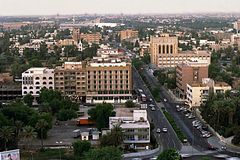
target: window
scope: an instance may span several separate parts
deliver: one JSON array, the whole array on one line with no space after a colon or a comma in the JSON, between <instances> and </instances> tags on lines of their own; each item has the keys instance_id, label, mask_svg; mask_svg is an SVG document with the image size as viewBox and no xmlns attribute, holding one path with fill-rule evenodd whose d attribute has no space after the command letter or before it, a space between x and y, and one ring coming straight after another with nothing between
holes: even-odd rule
<instances>
[{"instance_id":1,"label":"window","mask_svg":"<svg viewBox=\"0 0 240 160\"><path fill-rule=\"evenodd\" d=\"M43 82L44 85L46 85L46 82Z\"/></svg>"},{"instance_id":2,"label":"window","mask_svg":"<svg viewBox=\"0 0 240 160\"><path fill-rule=\"evenodd\" d=\"M33 89L32 85L31 87L30 85L29 89Z\"/></svg>"},{"instance_id":3,"label":"window","mask_svg":"<svg viewBox=\"0 0 240 160\"><path fill-rule=\"evenodd\" d=\"M54 82L49 82L50 85L54 84L52 83Z\"/></svg>"},{"instance_id":4,"label":"window","mask_svg":"<svg viewBox=\"0 0 240 160\"><path fill-rule=\"evenodd\" d=\"M46 80L46 77L43 77L43 80Z\"/></svg>"},{"instance_id":5,"label":"window","mask_svg":"<svg viewBox=\"0 0 240 160\"><path fill-rule=\"evenodd\" d=\"M25 89L27 89L26 85L24 88Z\"/></svg>"},{"instance_id":6,"label":"window","mask_svg":"<svg viewBox=\"0 0 240 160\"><path fill-rule=\"evenodd\" d=\"M52 80L54 78L50 77L49 76L49 80Z\"/></svg>"},{"instance_id":7,"label":"window","mask_svg":"<svg viewBox=\"0 0 240 160\"><path fill-rule=\"evenodd\" d=\"M35 80L39 80L39 77L36 77Z\"/></svg>"},{"instance_id":8,"label":"window","mask_svg":"<svg viewBox=\"0 0 240 160\"><path fill-rule=\"evenodd\" d=\"M27 94L27 91L24 91L24 94Z\"/></svg>"},{"instance_id":9,"label":"window","mask_svg":"<svg viewBox=\"0 0 240 160\"><path fill-rule=\"evenodd\" d=\"M38 85L41 83L37 82L34 84Z\"/></svg>"},{"instance_id":10,"label":"window","mask_svg":"<svg viewBox=\"0 0 240 160\"><path fill-rule=\"evenodd\" d=\"M36 94L40 94L39 90L38 92L37 90Z\"/></svg>"}]
</instances>

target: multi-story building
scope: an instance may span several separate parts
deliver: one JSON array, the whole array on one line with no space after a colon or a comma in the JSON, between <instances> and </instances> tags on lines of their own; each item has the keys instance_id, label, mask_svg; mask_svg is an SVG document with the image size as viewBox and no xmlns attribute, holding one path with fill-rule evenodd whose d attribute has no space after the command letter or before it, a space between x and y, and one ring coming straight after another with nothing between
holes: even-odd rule
<instances>
[{"instance_id":1,"label":"multi-story building","mask_svg":"<svg viewBox=\"0 0 240 160\"><path fill-rule=\"evenodd\" d=\"M191 83L201 82L203 78L208 78L208 69L209 63L207 60L189 59L179 64L178 64L176 68L176 83L180 96L183 97L186 95L187 88L187 84L193 84Z\"/></svg>"},{"instance_id":2,"label":"multi-story building","mask_svg":"<svg viewBox=\"0 0 240 160\"><path fill-rule=\"evenodd\" d=\"M76 41L73 39L66 39L62 40L59 40L58 43L60 46L66 46L77 45L78 44L77 41Z\"/></svg>"},{"instance_id":3,"label":"multi-story building","mask_svg":"<svg viewBox=\"0 0 240 160\"><path fill-rule=\"evenodd\" d=\"M150 124L148 120L147 119L147 111L145 110L133 110L133 115L128 117L109 117L109 125L110 129L119 124L123 131L123 142L126 147L132 147L136 149L147 149L149 148L150 140Z\"/></svg>"},{"instance_id":4,"label":"multi-story building","mask_svg":"<svg viewBox=\"0 0 240 160\"><path fill-rule=\"evenodd\" d=\"M239 20L235 22L234 25L234 30L235 28L238 34L240 30L240 20Z\"/></svg>"},{"instance_id":5,"label":"multi-story building","mask_svg":"<svg viewBox=\"0 0 240 160\"><path fill-rule=\"evenodd\" d=\"M78 28L74 28L72 32L72 37L74 41L79 42L80 38L80 29Z\"/></svg>"},{"instance_id":6,"label":"multi-story building","mask_svg":"<svg viewBox=\"0 0 240 160\"><path fill-rule=\"evenodd\" d=\"M240 34L233 34L231 37L231 45L235 47L238 47L240 50Z\"/></svg>"},{"instance_id":7,"label":"multi-story building","mask_svg":"<svg viewBox=\"0 0 240 160\"><path fill-rule=\"evenodd\" d=\"M35 97L38 97L40 93L40 90L45 87L45 88L50 89L54 89L54 69L42 68L31 68L22 73L22 95L31 94Z\"/></svg>"},{"instance_id":8,"label":"multi-story building","mask_svg":"<svg viewBox=\"0 0 240 160\"><path fill-rule=\"evenodd\" d=\"M61 92L65 96L69 96L77 100L85 101L88 103L100 103L104 102L111 103L123 103L132 98L132 67L130 62L121 61L120 59L113 58L109 58L95 57L92 61L86 62L66 62L63 66L55 68L55 89Z\"/></svg>"},{"instance_id":9,"label":"multi-story building","mask_svg":"<svg viewBox=\"0 0 240 160\"><path fill-rule=\"evenodd\" d=\"M65 62L63 65L55 68L55 89L61 92L63 96L68 96L74 99L79 100L85 101L86 93L86 69L84 63L80 62Z\"/></svg>"},{"instance_id":10,"label":"multi-story building","mask_svg":"<svg viewBox=\"0 0 240 160\"><path fill-rule=\"evenodd\" d=\"M96 33L90 33L84 34L80 34L80 38L89 43L92 43L99 44L101 39L102 39L102 37L100 33L98 32Z\"/></svg>"},{"instance_id":11,"label":"multi-story building","mask_svg":"<svg viewBox=\"0 0 240 160\"><path fill-rule=\"evenodd\" d=\"M138 31L135 31L131 29L126 29L128 30L124 30L120 31L120 37L121 41L124 40L129 39L133 39L138 38Z\"/></svg>"},{"instance_id":12,"label":"multi-story building","mask_svg":"<svg viewBox=\"0 0 240 160\"><path fill-rule=\"evenodd\" d=\"M207 96L208 97L210 92L217 93L224 93L228 90L231 90L231 86L224 82L214 82L214 80L207 78L203 78L201 83L198 82L190 84L187 84L187 101L190 107L198 107L207 100Z\"/></svg>"},{"instance_id":13,"label":"multi-story building","mask_svg":"<svg viewBox=\"0 0 240 160\"><path fill-rule=\"evenodd\" d=\"M210 62L210 54L206 51L190 51L178 52L178 38L174 36L169 36L169 34L163 34L159 37L153 37L153 35L150 39L150 49L151 59L151 63L155 64L157 67L162 68L169 68L176 67L177 64L182 62L188 59L190 59L195 58L193 59L208 60L209 64Z\"/></svg>"},{"instance_id":14,"label":"multi-story building","mask_svg":"<svg viewBox=\"0 0 240 160\"><path fill-rule=\"evenodd\" d=\"M132 98L132 67L130 62L121 61L120 59L111 58L107 59L101 58L99 57L98 59L94 59L94 61L88 63L86 68L87 72L87 90L86 101L89 103L100 103L104 102L111 103L123 103Z\"/></svg>"}]
</instances>

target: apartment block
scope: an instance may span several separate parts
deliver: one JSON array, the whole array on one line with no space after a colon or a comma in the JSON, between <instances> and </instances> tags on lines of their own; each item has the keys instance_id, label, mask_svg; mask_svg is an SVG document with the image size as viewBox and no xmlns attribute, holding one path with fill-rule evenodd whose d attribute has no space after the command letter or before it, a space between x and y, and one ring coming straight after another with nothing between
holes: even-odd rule
<instances>
[{"instance_id":1,"label":"apartment block","mask_svg":"<svg viewBox=\"0 0 240 160\"><path fill-rule=\"evenodd\" d=\"M62 65L64 66L59 66L55 68L55 89L59 91L65 96L71 97L72 99L85 101L86 93L86 68L83 62L66 62Z\"/></svg>"},{"instance_id":2,"label":"apartment block","mask_svg":"<svg viewBox=\"0 0 240 160\"><path fill-rule=\"evenodd\" d=\"M31 68L22 73L22 95L31 94L35 97L38 97L40 93L40 90L45 87L45 88L50 89L54 89L54 69L42 68Z\"/></svg>"},{"instance_id":3,"label":"apartment block","mask_svg":"<svg viewBox=\"0 0 240 160\"><path fill-rule=\"evenodd\" d=\"M80 34L80 38L89 43L92 43L99 44L101 39L102 39L102 35L98 32L96 33L92 33L82 34L84 33Z\"/></svg>"},{"instance_id":4,"label":"apartment block","mask_svg":"<svg viewBox=\"0 0 240 160\"><path fill-rule=\"evenodd\" d=\"M133 110L133 112L131 116L119 117L109 117L109 125L110 129L119 124L123 131L123 142L126 148L127 147L131 147L135 149L147 149L149 148L150 140L150 124L148 120L147 119L147 111L145 110Z\"/></svg>"},{"instance_id":5,"label":"apartment block","mask_svg":"<svg viewBox=\"0 0 240 160\"><path fill-rule=\"evenodd\" d=\"M208 70L209 62L206 60L193 59L190 59L178 64L176 68L176 81L177 87L181 97L185 97L187 89L187 84L193 84L191 83L201 82L203 78L208 78Z\"/></svg>"},{"instance_id":6,"label":"apartment block","mask_svg":"<svg viewBox=\"0 0 240 160\"><path fill-rule=\"evenodd\" d=\"M198 107L207 100L208 97L210 92L217 93L224 93L228 90L231 90L231 86L224 82L214 82L214 80L207 78L203 78L201 83L198 82L190 84L187 84L187 101L190 107Z\"/></svg>"},{"instance_id":7,"label":"apartment block","mask_svg":"<svg viewBox=\"0 0 240 160\"><path fill-rule=\"evenodd\" d=\"M138 38L138 31L135 31L131 29L126 29L128 30L124 30L120 31L120 37L121 41L124 40L129 39L133 39Z\"/></svg>"},{"instance_id":8,"label":"apartment block","mask_svg":"<svg viewBox=\"0 0 240 160\"><path fill-rule=\"evenodd\" d=\"M132 67L130 62L120 61L122 60L108 59L104 59L100 58L88 63L86 68L87 72L87 89L86 102L89 103L100 103L104 102L111 103L123 103L132 98L132 92L133 88L132 83Z\"/></svg>"},{"instance_id":9,"label":"apartment block","mask_svg":"<svg viewBox=\"0 0 240 160\"><path fill-rule=\"evenodd\" d=\"M185 61L185 60L192 59L192 58L202 60L207 60L210 64L210 54L206 51L190 51L178 52L178 38L175 36L171 36L168 34L163 34L159 37L153 37L153 35L150 39L150 49L151 59L151 63L156 65L157 67L162 68L171 68L176 67L176 65Z\"/></svg>"}]
</instances>

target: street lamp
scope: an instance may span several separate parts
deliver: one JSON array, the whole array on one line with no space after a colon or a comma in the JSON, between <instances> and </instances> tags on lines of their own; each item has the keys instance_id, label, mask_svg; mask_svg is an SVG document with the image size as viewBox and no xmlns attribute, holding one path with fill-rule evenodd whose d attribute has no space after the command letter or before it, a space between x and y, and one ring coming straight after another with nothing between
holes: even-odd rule
<instances>
[{"instance_id":1,"label":"street lamp","mask_svg":"<svg viewBox=\"0 0 240 160\"><path fill-rule=\"evenodd\" d=\"M56 144L61 145L62 143L62 141L56 141ZM59 154L60 160L61 160L61 155L60 146L59 148Z\"/></svg>"}]
</instances>

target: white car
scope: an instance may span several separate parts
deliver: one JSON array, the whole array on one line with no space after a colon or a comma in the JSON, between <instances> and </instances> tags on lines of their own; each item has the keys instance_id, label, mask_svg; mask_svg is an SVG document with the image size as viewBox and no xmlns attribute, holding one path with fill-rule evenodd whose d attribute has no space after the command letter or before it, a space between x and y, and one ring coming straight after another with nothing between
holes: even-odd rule
<instances>
[{"instance_id":1,"label":"white car","mask_svg":"<svg viewBox=\"0 0 240 160\"><path fill-rule=\"evenodd\" d=\"M161 129L159 128L157 128L156 132L159 133L161 132Z\"/></svg>"},{"instance_id":2,"label":"white car","mask_svg":"<svg viewBox=\"0 0 240 160\"><path fill-rule=\"evenodd\" d=\"M168 131L166 127L165 126L162 130L163 132L167 132Z\"/></svg>"},{"instance_id":3,"label":"white car","mask_svg":"<svg viewBox=\"0 0 240 160\"><path fill-rule=\"evenodd\" d=\"M167 102L167 99L164 98L164 102Z\"/></svg>"},{"instance_id":4,"label":"white car","mask_svg":"<svg viewBox=\"0 0 240 160\"><path fill-rule=\"evenodd\" d=\"M151 110L154 111L156 110L155 107L152 107Z\"/></svg>"}]
</instances>

